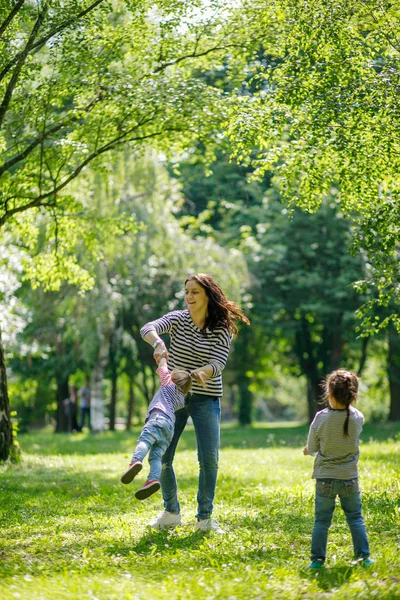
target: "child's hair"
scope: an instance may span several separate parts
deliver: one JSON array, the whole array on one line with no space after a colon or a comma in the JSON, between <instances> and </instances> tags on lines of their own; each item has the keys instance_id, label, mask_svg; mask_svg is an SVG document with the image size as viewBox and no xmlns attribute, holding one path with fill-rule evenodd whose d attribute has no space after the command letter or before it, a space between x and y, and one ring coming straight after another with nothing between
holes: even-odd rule
<instances>
[{"instance_id":1,"label":"child's hair","mask_svg":"<svg viewBox=\"0 0 400 600\"><path fill-rule=\"evenodd\" d=\"M187 371L180 369L174 368L171 373L171 378L175 385L179 388L181 392L185 395L191 390L192 384L191 373Z\"/></svg>"},{"instance_id":2,"label":"child's hair","mask_svg":"<svg viewBox=\"0 0 400 600\"><path fill-rule=\"evenodd\" d=\"M349 421L350 413L350 405L357 400L358 388L358 379L357 375L349 371L342 369L334 371L327 376L324 383L325 397L326 401L328 401L330 395L340 404L346 407L347 415L343 428L343 435L348 436Z\"/></svg>"}]
</instances>

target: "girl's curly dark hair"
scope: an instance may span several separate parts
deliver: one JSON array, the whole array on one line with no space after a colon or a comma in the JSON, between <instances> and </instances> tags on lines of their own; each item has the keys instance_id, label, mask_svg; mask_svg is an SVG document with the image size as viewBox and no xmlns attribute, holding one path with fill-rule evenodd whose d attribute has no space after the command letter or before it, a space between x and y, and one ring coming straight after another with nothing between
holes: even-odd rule
<instances>
[{"instance_id":1,"label":"girl's curly dark hair","mask_svg":"<svg viewBox=\"0 0 400 600\"><path fill-rule=\"evenodd\" d=\"M190 276L185 282L185 286L188 281L196 281L205 291L208 298L208 312L203 329L204 333L206 329L212 331L218 327L224 327L230 331L234 335L238 334L238 329L234 321L240 321L248 325L251 324L249 320L244 314L239 305L227 298L221 289L216 283L211 275L202 273L198 273Z\"/></svg>"}]
</instances>

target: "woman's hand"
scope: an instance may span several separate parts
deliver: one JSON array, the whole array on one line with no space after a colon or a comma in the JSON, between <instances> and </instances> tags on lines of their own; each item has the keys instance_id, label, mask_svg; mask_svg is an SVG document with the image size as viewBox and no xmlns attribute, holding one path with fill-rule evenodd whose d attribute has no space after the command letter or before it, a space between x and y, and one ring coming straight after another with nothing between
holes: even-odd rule
<instances>
[{"instance_id":1,"label":"woman's hand","mask_svg":"<svg viewBox=\"0 0 400 600\"><path fill-rule=\"evenodd\" d=\"M308 448L306 445L303 450L303 455L309 455Z\"/></svg>"},{"instance_id":2,"label":"woman's hand","mask_svg":"<svg viewBox=\"0 0 400 600\"><path fill-rule=\"evenodd\" d=\"M154 351L153 356L158 365L161 359L162 358L166 358L164 359L168 360L168 352L166 347L163 341L161 341L156 347Z\"/></svg>"},{"instance_id":3,"label":"woman's hand","mask_svg":"<svg viewBox=\"0 0 400 600\"><path fill-rule=\"evenodd\" d=\"M206 383L207 375L204 371L200 369L195 370L191 372L191 377L198 383L203 387L206 387Z\"/></svg>"}]
</instances>

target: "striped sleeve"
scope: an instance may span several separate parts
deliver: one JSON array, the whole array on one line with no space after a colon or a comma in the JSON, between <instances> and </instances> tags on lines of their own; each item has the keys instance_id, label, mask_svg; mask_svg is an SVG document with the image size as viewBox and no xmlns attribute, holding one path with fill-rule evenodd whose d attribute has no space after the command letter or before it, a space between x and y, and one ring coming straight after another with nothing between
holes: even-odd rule
<instances>
[{"instance_id":1,"label":"striped sleeve","mask_svg":"<svg viewBox=\"0 0 400 600\"><path fill-rule=\"evenodd\" d=\"M143 339L150 331L154 331L159 335L167 333L171 333L176 326L179 322L180 316L181 311L173 311L165 315L158 319L145 324L141 329L140 333Z\"/></svg>"},{"instance_id":2,"label":"striped sleeve","mask_svg":"<svg viewBox=\"0 0 400 600\"><path fill-rule=\"evenodd\" d=\"M314 456L317 454L319 447L316 430L316 419L314 419L310 426L307 443L307 447L309 455Z\"/></svg>"},{"instance_id":3,"label":"striped sleeve","mask_svg":"<svg viewBox=\"0 0 400 600\"><path fill-rule=\"evenodd\" d=\"M161 386L165 386L174 385L167 367L159 367L156 372L159 375L160 381Z\"/></svg>"},{"instance_id":4,"label":"striped sleeve","mask_svg":"<svg viewBox=\"0 0 400 600\"><path fill-rule=\"evenodd\" d=\"M211 351L209 364L213 367L213 371L212 378L220 375L226 364L228 357L232 340L232 335L228 330L224 329L221 335L219 341L215 345Z\"/></svg>"}]
</instances>

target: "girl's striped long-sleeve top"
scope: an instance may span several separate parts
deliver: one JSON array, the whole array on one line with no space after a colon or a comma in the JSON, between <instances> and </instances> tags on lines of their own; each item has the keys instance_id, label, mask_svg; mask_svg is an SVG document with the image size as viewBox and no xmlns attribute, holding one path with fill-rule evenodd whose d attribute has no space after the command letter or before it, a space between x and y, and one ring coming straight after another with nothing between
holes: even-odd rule
<instances>
[{"instance_id":1,"label":"girl's striped long-sleeve top","mask_svg":"<svg viewBox=\"0 0 400 600\"><path fill-rule=\"evenodd\" d=\"M228 357L232 340L232 334L224 327L219 327L212 331L206 330L206 335L193 323L189 310L180 310L171 312L156 320L145 324L140 331L143 338L151 331L155 331L158 335L169 334L170 338L168 365L169 369L178 368L190 371L200 368L208 364L212 364L213 370L211 378L206 379L206 387L204 388L193 379L192 391L198 394L216 396L221 397L223 392L222 381L222 373Z\"/></svg>"},{"instance_id":2,"label":"girl's striped long-sleeve top","mask_svg":"<svg viewBox=\"0 0 400 600\"><path fill-rule=\"evenodd\" d=\"M146 422L149 419L153 410L161 411L175 423L175 411L184 407L185 403L185 396L173 382L167 367L165 366L157 368L157 373L160 379L160 388L156 393L149 406L146 418Z\"/></svg>"}]
</instances>

